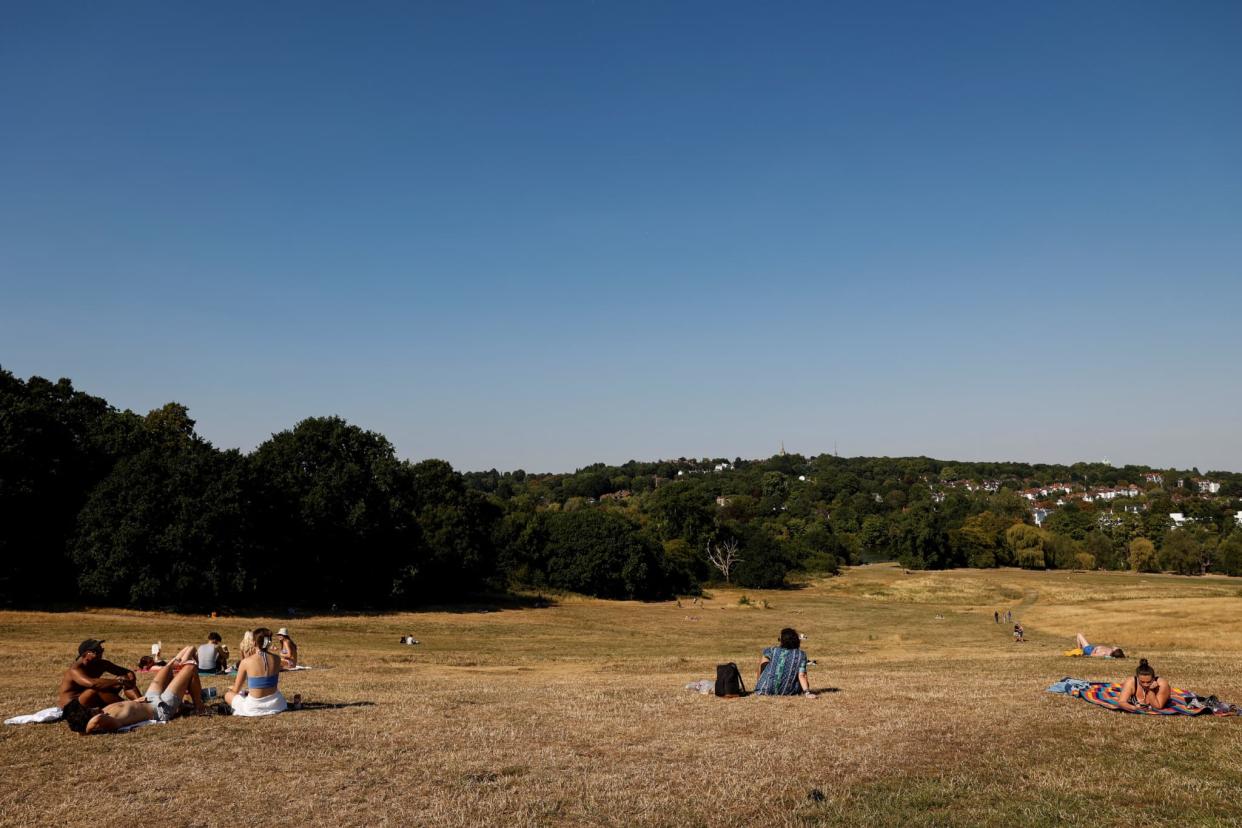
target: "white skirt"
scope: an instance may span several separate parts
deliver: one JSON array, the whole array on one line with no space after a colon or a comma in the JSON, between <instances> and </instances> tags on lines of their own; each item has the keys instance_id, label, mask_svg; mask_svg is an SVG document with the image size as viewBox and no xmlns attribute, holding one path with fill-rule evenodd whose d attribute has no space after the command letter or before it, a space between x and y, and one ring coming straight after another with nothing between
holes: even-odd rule
<instances>
[{"instance_id":1,"label":"white skirt","mask_svg":"<svg viewBox=\"0 0 1242 828\"><path fill-rule=\"evenodd\" d=\"M276 714L287 710L287 702L282 692L278 691L262 698L249 695L239 695L234 698L232 704L233 715L254 717Z\"/></svg>"}]
</instances>

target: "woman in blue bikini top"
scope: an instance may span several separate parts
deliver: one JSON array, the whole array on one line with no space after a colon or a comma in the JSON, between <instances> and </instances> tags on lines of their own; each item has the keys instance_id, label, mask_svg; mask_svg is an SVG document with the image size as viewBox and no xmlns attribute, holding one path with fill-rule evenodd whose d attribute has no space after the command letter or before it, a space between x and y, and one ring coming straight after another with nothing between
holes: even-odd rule
<instances>
[{"instance_id":1,"label":"woman in blue bikini top","mask_svg":"<svg viewBox=\"0 0 1242 828\"><path fill-rule=\"evenodd\" d=\"M225 695L225 702L232 706L234 697L244 694L256 699L266 697L277 693L281 664L280 659L268 651L273 639L273 632L265 626L252 631L242 643L243 655L233 687Z\"/></svg>"}]
</instances>

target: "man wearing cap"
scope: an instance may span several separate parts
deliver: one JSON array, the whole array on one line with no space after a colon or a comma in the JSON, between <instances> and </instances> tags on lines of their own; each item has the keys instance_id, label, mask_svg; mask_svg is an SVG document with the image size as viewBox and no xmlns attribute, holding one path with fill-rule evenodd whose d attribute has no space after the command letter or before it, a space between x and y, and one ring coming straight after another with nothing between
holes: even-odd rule
<instances>
[{"instance_id":1,"label":"man wearing cap","mask_svg":"<svg viewBox=\"0 0 1242 828\"><path fill-rule=\"evenodd\" d=\"M78 646L78 658L63 674L58 693L57 705L63 708L71 701L77 699L85 706L101 706L127 699L137 699L141 697L136 688L136 677L133 671L119 666L103 658L103 640L87 639ZM110 673L112 677L105 678L104 673Z\"/></svg>"},{"instance_id":2,"label":"man wearing cap","mask_svg":"<svg viewBox=\"0 0 1242 828\"><path fill-rule=\"evenodd\" d=\"M83 734L111 732L146 721L167 722L183 712L185 696L189 696L198 715L206 714L196 663L196 647L190 645L181 650L173 660L162 667L152 680L145 695L135 700L118 701L102 707L83 704L80 700L86 698L85 694L65 705L63 712L64 720L73 731Z\"/></svg>"}]
</instances>

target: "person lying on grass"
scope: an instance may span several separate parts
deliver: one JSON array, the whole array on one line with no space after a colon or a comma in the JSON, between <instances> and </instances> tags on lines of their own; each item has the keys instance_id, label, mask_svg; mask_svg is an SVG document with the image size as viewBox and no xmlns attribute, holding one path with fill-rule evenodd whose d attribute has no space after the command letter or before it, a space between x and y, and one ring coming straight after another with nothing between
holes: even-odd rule
<instances>
[{"instance_id":1,"label":"person lying on grass","mask_svg":"<svg viewBox=\"0 0 1242 828\"><path fill-rule=\"evenodd\" d=\"M1089 657L1103 657L1122 659L1126 657L1122 648L1103 645L1090 645L1084 635L1080 633L1076 635L1077 649L1068 651L1066 655L1079 655Z\"/></svg>"},{"instance_id":2,"label":"person lying on grass","mask_svg":"<svg viewBox=\"0 0 1242 828\"><path fill-rule=\"evenodd\" d=\"M1147 709L1161 710L1168 704L1171 693L1171 684L1165 679L1158 676L1145 658L1140 660L1134 675L1126 679L1120 692L1118 706L1130 712L1140 712Z\"/></svg>"},{"instance_id":3,"label":"person lying on grass","mask_svg":"<svg viewBox=\"0 0 1242 828\"><path fill-rule=\"evenodd\" d=\"M202 693L195 660L195 647L188 646L156 673L144 697L140 700L119 701L100 708L83 706L77 698L64 707L63 716L72 731L84 734L114 732L124 727L146 721L166 722L177 716L182 709L184 696L190 692L196 714L206 713L201 699Z\"/></svg>"},{"instance_id":4,"label":"person lying on grass","mask_svg":"<svg viewBox=\"0 0 1242 828\"><path fill-rule=\"evenodd\" d=\"M800 689L803 695L809 698L816 697L810 690L809 680L806 672L808 660L804 652L800 648L800 637L796 630L788 627L780 631L779 646L764 648L757 678L754 687L754 693L758 695L797 695Z\"/></svg>"},{"instance_id":5,"label":"person lying on grass","mask_svg":"<svg viewBox=\"0 0 1242 828\"><path fill-rule=\"evenodd\" d=\"M247 633L242 639L241 648L242 657L233 687L225 693L225 700L235 715L250 716L266 715L281 712L287 709L287 704L278 687L282 665L280 657L268 651L272 645L273 633L269 628L261 627Z\"/></svg>"},{"instance_id":6,"label":"person lying on grass","mask_svg":"<svg viewBox=\"0 0 1242 828\"><path fill-rule=\"evenodd\" d=\"M136 677L134 673L103 658L104 649L102 640L88 639L79 644L78 658L63 674L58 690L57 706L63 708L76 699L86 707L100 707L126 699L140 699L136 686ZM112 677L103 677L108 672Z\"/></svg>"}]
</instances>

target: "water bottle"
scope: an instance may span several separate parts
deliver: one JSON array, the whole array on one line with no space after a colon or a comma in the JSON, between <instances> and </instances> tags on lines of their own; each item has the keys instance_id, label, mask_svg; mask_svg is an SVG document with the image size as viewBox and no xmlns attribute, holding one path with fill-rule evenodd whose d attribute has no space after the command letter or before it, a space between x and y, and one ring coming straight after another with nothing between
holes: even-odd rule
<instances>
[{"instance_id":1,"label":"water bottle","mask_svg":"<svg viewBox=\"0 0 1242 828\"><path fill-rule=\"evenodd\" d=\"M218 697L218 689L214 687L207 687L202 689L202 701L207 702L212 701Z\"/></svg>"}]
</instances>

